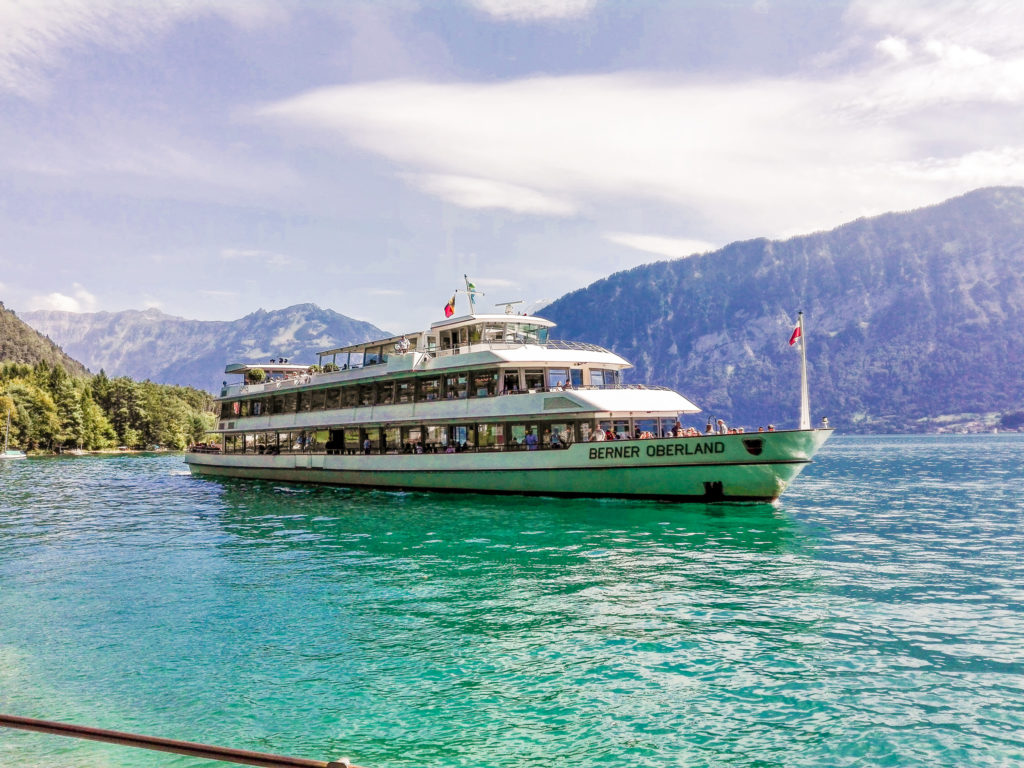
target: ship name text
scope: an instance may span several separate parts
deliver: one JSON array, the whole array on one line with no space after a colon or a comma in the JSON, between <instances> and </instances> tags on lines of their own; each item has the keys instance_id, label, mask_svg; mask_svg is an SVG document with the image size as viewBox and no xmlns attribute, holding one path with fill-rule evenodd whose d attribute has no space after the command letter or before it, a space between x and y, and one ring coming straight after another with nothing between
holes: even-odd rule
<instances>
[{"instance_id":1,"label":"ship name text","mask_svg":"<svg viewBox=\"0 0 1024 768\"><path fill-rule=\"evenodd\" d=\"M680 455L715 454L723 453L725 449L724 443L719 441L703 442L661 443L646 446L646 456L651 457L668 457ZM590 447L589 452L589 460L610 459L623 459L636 458L640 456L641 446L635 445L626 446L612 446Z\"/></svg>"}]
</instances>

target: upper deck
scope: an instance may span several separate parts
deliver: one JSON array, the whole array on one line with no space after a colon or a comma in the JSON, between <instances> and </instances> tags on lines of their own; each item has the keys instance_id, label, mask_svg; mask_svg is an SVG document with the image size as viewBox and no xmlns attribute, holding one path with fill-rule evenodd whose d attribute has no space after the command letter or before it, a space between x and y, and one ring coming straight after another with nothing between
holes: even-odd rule
<instances>
[{"instance_id":1,"label":"upper deck","mask_svg":"<svg viewBox=\"0 0 1024 768\"><path fill-rule=\"evenodd\" d=\"M471 314L434 323L426 330L326 350L319 353L319 363L315 366L275 364L231 364L226 369L226 373L243 375L243 382L224 387L220 398L229 398L260 391L273 391L285 388L355 382L365 380L445 371L450 369L510 365L584 367L617 372L632 366L627 360L600 346L588 343L551 339L548 333L555 323L536 316L499 314ZM258 369L263 372L263 381L253 381L251 373Z\"/></svg>"}]
</instances>

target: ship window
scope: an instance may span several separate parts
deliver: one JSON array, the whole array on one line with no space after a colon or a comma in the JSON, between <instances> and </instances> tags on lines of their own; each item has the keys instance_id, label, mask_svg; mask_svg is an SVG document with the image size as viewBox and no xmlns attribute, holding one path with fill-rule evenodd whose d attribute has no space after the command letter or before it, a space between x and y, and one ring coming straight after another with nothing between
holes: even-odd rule
<instances>
[{"instance_id":1,"label":"ship window","mask_svg":"<svg viewBox=\"0 0 1024 768\"><path fill-rule=\"evenodd\" d=\"M233 414L233 410L232 403L226 402L221 402L220 419L227 419L231 418Z\"/></svg>"},{"instance_id":2,"label":"ship window","mask_svg":"<svg viewBox=\"0 0 1024 768\"><path fill-rule=\"evenodd\" d=\"M297 400L295 391L282 396L283 400L281 413L296 413L296 404Z\"/></svg>"},{"instance_id":3,"label":"ship window","mask_svg":"<svg viewBox=\"0 0 1024 768\"><path fill-rule=\"evenodd\" d=\"M250 413L252 416L256 416L260 415L261 411L261 399L255 399L250 402Z\"/></svg>"},{"instance_id":4,"label":"ship window","mask_svg":"<svg viewBox=\"0 0 1024 768\"><path fill-rule=\"evenodd\" d=\"M409 452L414 452L417 444L421 442L422 438L422 428L418 427L403 427L401 431L401 439L404 451Z\"/></svg>"},{"instance_id":5,"label":"ship window","mask_svg":"<svg viewBox=\"0 0 1024 768\"><path fill-rule=\"evenodd\" d=\"M342 403L344 408L351 408L357 406L359 401L357 385L350 385L352 386L347 386L342 389Z\"/></svg>"},{"instance_id":6,"label":"ship window","mask_svg":"<svg viewBox=\"0 0 1024 768\"><path fill-rule=\"evenodd\" d=\"M613 423L613 431L615 432L617 439L628 439L632 437L630 433L629 420L615 420Z\"/></svg>"},{"instance_id":7,"label":"ship window","mask_svg":"<svg viewBox=\"0 0 1024 768\"><path fill-rule=\"evenodd\" d=\"M369 406L374 404L375 398L375 392L376 386L372 383L368 383L358 385L359 399L359 404L362 406Z\"/></svg>"},{"instance_id":8,"label":"ship window","mask_svg":"<svg viewBox=\"0 0 1024 768\"><path fill-rule=\"evenodd\" d=\"M383 452L394 453L400 452L402 445L400 428L396 427L388 427L383 430Z\"/></svg>"},{"instance_id":9,"label":"ship window","mask_svg":"<svg viewBox=\"0 0 1024 768\"><path fill-rule=\"evenodd\" d=\"M347 454L352 454L361 452L361 446L359 430L354 428L349 428L344 430L344 449Z\"/></svg>"},{"instance_id":10,"label":"ship window","mask_svg":"<svg viewBox=\"0 0 1024 768\"><path fill-rule=\"evenodd\" d=\"M555 423L550 426L551 435L557 434L563 447L575 442L575 438L573 424L569 423ZM546 434L545 439L546 444L550 444L550 436Z\"/></svg>"},{"instance_id":11,"label":"ship window","mask_svg":"<svg viewBox=\"0 0 1024 768\"><path fill-rule=\"evenodd\" d=\"M370 444L369 448L371 453L376 453L380 452L381 444L381 430L377 427L366 427L361 430L362 438L361 448L364 453L366 450L366 441L369 440Z\"/></svg>"},{"instance_id":12,"label":"ship window","mask_svg":"<svg viewBox=\"0 0 1024 768\"><path fill-rule=\"evenodd\" d=\"M445 427L434 425L424 426L424 440L427 446L447 445L447 433Z\"/></svg>"},{"instance_id":13,"label":"ship window","mask_svg":"<svg viewBox=\"0 0 1024 768\"><path fill-rule=\"evenodd\" d=\"M311 402L310 409L313 410L322 410L324 409L326 394L325 390L316 390L310 393Z\"/></svg>"},{"instance_id":14,"label":"ship window","mask_svg":"<svg viewBox=\"0 0 1024 768\"><path fill-rule=\"evenodd\" d=\"M393 382L379 382L378 384L377 403L383 405L388 405L394 402L395 387Z\"/></svg>"},{"instance_id":15,"label":"ship window","mask_svg":"<svg viewBox=\"0 0 1024 768\"><path fill-rule=\"evenodd\" d=\"M472 380L471 395L477 397L484 397L496 395L497 387L498 374L496 370L488 370L486 371L476 371L471 374Z\"/></svg>"},{"instance_id":16,"label":"ship window","mask_svg":"<svg viewBox=\"0 0 1024 768\"><path fill-rule=\"evenodd\" d=\"M312 402L311 393L307 391L308 392L297 392L297 412L302 413L310 411Z\"/></svg>"},{"instance_id":17,"label":"ship window","mask_svg":"<svg viewBox=\"0 0 1024 768\"><path fill-rule=\"evenodd\" d=\"M558 387L563 387L568 378L568 369L552 368L547 370L547 376L548 388L551 389Z\"/></svg>"},{"instance_id":18,"label":"ship window","mask_svg":"<svg viewBox=\"0 0 1024 768\"><path fill-rule=\"evenodd\" d=\"M340 388L331 388L326 390L325 399L325 409L332 410L340 407L341 397L341 392Z\"/></svg>"},{"instance_id":19,"label":"ship window","mask_svg":"<svg viewBox=\"0 0 1024 768\"><path fill-rule=\"evenodd\" d=\"M503 324L492 324L482 326L483 330L482 339L484 342L497 343L503 342L505 337L505 328Z\"/></svg>"},{"instance_id":20,"label":"ship window","mask_svg":"<svg viewBox=\"0 0 1024 768\"><path fill-rule=\"evenodd\" d=\"M594 432L594 425L589 422L579 422L579 430L580 440L584 442L589 442Z\"/></svg>"},{"instance_id":21,"label":"ship window","mask_svg":"<svg viewBox=\"0 0 1024 768\"><path fill-rule=\"evenodd\" d=\"M415 384L414 380L409 379L397 382L397 391L396 398L398 403L406 403L413 402L415 391Z\"/></svg>"},{"instance_id":22,"label":"ship window","mask_svg":"<svg viewBox=\"0 0 1024 768\"><path fill-rule=\"evenodd\" d=\"M532 432L533 435L537 435L539 431L539 426L535 423L530 424L511 424L509 427L509 446L515 448L521 448L525 447L525 437L528 429Z\"/></svg>"},{"instance_id":23,"label":"ship window","mask_svg":"<svg viewBox=\"0 0 1024 768\"><path fill-rule=\"evenodd\" d=\"M431 401L439 399L440 391L440 379L436 377L420 379L418 383L418 390L417 401Z\"/></svg>"},{"instance_id":24,"label":"ship window","mask_svg":"<svg viewBox=\"0 0 1024 768\"><path fill-rule=\"evenodd\" d=\"M275 414L284 413L284 404L282 396L275 396L271 398L271 407L268 413Z\"/></svg>"},{"instance_id":25,"label":"ship window","mask_svg":"<svg viewBox=\"0 0 1024 768\"><path fill-rule=\"evenodd\" d=\"M473 441L471 438L476 436L470 434L471 427L464 425L451 425L448 433L449 437L448 442L460 450L463 445L468 445Z\"/></svg>"},{"instance_id":26,"label":"ship window","mask_svg":"<svg viewBox=\"0 0 1024 768\"><path fill-rule=\"evenodd\" d=\"M508 392L518 392L520 389L520 371L517 369L507 369L503 371L503 391Z\"/></svg>"},{"instance_id":27,"label":"ship window","mask_svg":"<svg viewBox=\"0 0 1024 768\"><path fill-rule=\"evenodd\" d=\"M590 377L589 386L600 387L604 386L604 371L599 369L590 369L589 374Z\"/></svg>"},{"instance_id":28,"label":"ship window","mask_svg":"<svg viewBox=\"0 0 1024 768\"><path fill-rule=\"evenodd\" d=\"M504 428L502 424L477 424L477 446L481 448L494 448L501 447L504 443Z\"/></svg>"},{"instance_id":29,"label":"ship window","mask_svg":"<svg viewBox=\"0 0 1024 768\"><path fill-rule=\"evenodd\" d=\"M465 371L449 373L445 375L445 397L448 399L463 399L467 397L468 374Z\"/></svg>"},{"instance_id":30,"label":"ship window","mask_svg":"<svg viewBox=\"0 0 1024 768\"><path fill-rule=\"evenodd\" d=\"M544 387L544 371L541 369L527 369L525 373L525 382L527 390L542 390Z\"/></svg>"},{"instance_id":31,"label":"ship window","mask_svg":"<svg viewBox=\"0 0 1024 768\"><path fill-rule=\"evenodd\" d=\"M660 437L659 426L659 421L656 419L638 419L634 420L634 434L637 429L641 432L641 437Z\"/></svg>"}]
</instances>

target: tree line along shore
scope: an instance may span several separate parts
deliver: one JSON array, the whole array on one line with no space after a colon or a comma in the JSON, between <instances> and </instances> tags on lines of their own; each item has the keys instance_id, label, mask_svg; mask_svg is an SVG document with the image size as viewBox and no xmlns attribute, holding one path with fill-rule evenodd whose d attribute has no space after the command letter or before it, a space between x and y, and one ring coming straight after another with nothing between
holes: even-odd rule
<instances>
[{"instance_id":1,"label":"tree line along shore","mask_svg":"<svg viewBox=\"0 0 1024 768\"><path fill-rule=\"evenodd\" d=\"M109 378L104 371L92 376L73 376L62 366L42 361L32 364L10 362L0 364L0 432L10 412L10 447L32 452L56 453L73 449L100 451L124 448L134 450L161 449L181 450L201 440L216 424L212 394L193 388L159 384L148 381L135 381L127 377Z\"/></svg>"}]
</instances>

